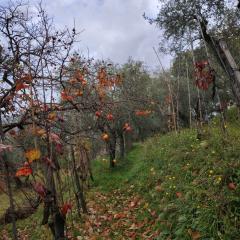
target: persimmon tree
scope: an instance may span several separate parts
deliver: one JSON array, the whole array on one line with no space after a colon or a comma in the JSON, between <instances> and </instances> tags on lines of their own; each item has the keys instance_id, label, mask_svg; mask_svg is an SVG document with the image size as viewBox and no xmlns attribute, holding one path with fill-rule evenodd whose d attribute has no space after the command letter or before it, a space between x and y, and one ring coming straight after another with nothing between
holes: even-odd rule
<instances>
[{"instance_id":1,"label":"persimmon tree","mask_svg":"<svg viewBox=\"0 0 240 240\"><path fill-rule=\"evenodd\" d=\"M64 83L65 87L65 91L61 93L62 100L66 105L70 105L66 100L70 100L75 103L75 102L82 106L82 107L79 113L79 126L75 127L74 131L76 131L88 134L92 132L92 136L96 135L94 131L100 131L102 139L106 144L110 158L111 166L114 166L116 146L116 132L114 123L118 117L112 112L115 110L119 100L117 97L117 89L121 82L121 76L113 71L112 64L107 64L104 62L96 62L92 60L87 60L76 55L72 60L72 63L69 67L68 72L70 75L69 80ZM87 118L87 121L83 120Z\"/></svg>"},{"instance_id":2,"label":"persimmon tree","mask_svg":"<svg viewBox=\"0 0 240 240\"><path fill-rule=\"evenodd\" d=\"M120 155L123 159L125 151L125 138L133 134L133 129L134 119L140 119L151 115L151 98L146 86L150 81L149 75L141 69L141 64L131 65L132 73L128 74L125 67L116 66L110 62L98 61L91 59L86 59L83 57L75 54L67 70L68 78L64 83L65 91L61 93L62 99L66 106L70 103L66 100L70 100L74 103L76 103L81 107L80 111L75 113L75 120L72 121L72 113L66 115L69 123L66 127L70 135L76 132L81 133L82 137L87 136L91 138L96 138L100 136L96 133L100 132L101 139L105 142L110 161L110 166L114 167L116 156L117 144L119 140L120 148Z\"/></svg>"},{"instance_id":3,"label":"persimmon tree","mask_svg":"<svg viewBox=\"0 0 240 240\"><path fill-rule=\"evenodd\" d=\"M67 29L57 30L41 5L33 11L29 6L21 3L0 7L0 30L1 44L0 59L1 63L0 68L1 81L0 100L0 127L1 139L0 152L2 170L5 176L5 180L10 203L10 207L8 211L9 218L13 225L13 237L17 240L16 219L18 215L14 205L13 190L12 191L11 180L12 176L20 178L31 178L31 184L39 196L39 201L44 202L44 211L42 224L48 224L52 232L55 239L60 239L64 238L64 230L66 214L70 206L62 201L56 185L60 169L57 155L62 153L62 142L55 126L61 121L58 111L64 111L57 101L57 97L55 92L58 87L64 89L62 82L64 77L64 67L68 63L71 50L77 34L75 28L71 30ZM9 135L17 135L26 127L32 132L33 140L25 150L23 145L15 146L9 143ZM9 167L8 160L11 154L16 148L22 149L24 152L25 163L21 161L18 162L18 168L16 172L12 172ZM41 171L45 179L40 179L36 177L37 172L34 165L36 161L41 161ZM39 139L44 142L44 149L40 150L38 146ZM78 108L73 103L70 108Z\"/></svg>"}]
</instances>

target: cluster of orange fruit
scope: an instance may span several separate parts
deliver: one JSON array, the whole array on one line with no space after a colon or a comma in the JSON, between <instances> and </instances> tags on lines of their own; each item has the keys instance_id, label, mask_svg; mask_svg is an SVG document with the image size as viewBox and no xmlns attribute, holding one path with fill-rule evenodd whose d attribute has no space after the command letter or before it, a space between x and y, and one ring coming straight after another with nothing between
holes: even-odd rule
<instances>
[{"instance_id":1,"label":"cluster of orange fruit","mask_svg":"<svg viewBox=\"0 0 240 240\"><path fill-rule=\"evenodd\" d=\"M99 85L103 87L113 87L114 85L118 85L122 82L122 78L120 74L117 74L113 76L109 76L105 68L106 67L103 67L98 71L97 78L99 82Z\"/></svg>"}]
</instances>

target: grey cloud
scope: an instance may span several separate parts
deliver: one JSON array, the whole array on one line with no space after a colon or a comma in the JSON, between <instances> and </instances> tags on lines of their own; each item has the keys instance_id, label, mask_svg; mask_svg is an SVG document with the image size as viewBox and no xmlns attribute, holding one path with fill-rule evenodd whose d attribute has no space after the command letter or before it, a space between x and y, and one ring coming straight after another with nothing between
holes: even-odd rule
<instances>
[{"instance_id":1,"label":"grey cloud","mask_svg":"<svg viewBox=\"0 0 240 240\"><path fill-rule=\"evenodd\" d=\"M50 0L42 0L50 15L54 17L56 25L73 27L74 18L78 30L86 29L81 35L78 49L86 55L88 48L92 57L99 58L110 59L117 63L125 63L130 55L135 59L145 61L145 64L153 68L159 65L152 48L153 46L157 47L160 40L159 37L161 33L154 25L150 25L142 16L144 12L151 16L156 16L157 10L158 0ZM168 67L170 60L169 56L161 56L164 65Z\"/></svg>"}]
</instances>

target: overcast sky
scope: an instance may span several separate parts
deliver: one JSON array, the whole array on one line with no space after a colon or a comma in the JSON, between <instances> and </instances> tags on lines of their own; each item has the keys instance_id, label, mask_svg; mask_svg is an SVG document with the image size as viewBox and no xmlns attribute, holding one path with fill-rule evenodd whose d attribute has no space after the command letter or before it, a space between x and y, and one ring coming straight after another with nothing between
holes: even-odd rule
<instances>
[{"instance_id":1,"label":"overcast sky","mask_svg":"<svg viewBox=\"0 0 240 240\"><path fill-rule=\"evenodd\" d=\"M54 17L55 23L61 26L66 25L70 27L72 26L75 18L76 27L79 31L84 30L79 37L81 41L78 45L78 49L85 55L87 55L89 49L90 56L98 59L110 59L117 63L125 63L130 55L136 60L141 60L152 69L159 67L157 59L152 48L154 45L157 49L159 41L161 41L161 32L154 25L150 25L142 16L144 12L149 16L156 16L158 9L158 0L42 0L44 6L46 7L49 14ZM169 66L169 57L161 55L162 61L165 66ZM30 3L37 2L29 0Z\"/></svg>"}]
</instances>

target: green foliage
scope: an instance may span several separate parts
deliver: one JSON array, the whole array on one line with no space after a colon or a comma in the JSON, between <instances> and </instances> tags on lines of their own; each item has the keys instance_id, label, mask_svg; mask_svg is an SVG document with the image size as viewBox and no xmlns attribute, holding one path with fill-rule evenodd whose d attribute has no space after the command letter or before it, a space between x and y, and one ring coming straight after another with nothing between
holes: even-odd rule
<instances>
[{"instance_id":1,"label":"green foliage","mask_svg":"<svg viewBox=\"0 0 240 240\"><path fill-rule=\"evenodd\" d=\"M199 24L198 20L203 21L207 24L209 21L209 30L216 32L216 30L222 30L228 27L230 22L233 23L232 18L236 23L237 16L239 16L238 9L234 7L234 1L228 1L216 0L212 1L206 0L187 0L181 1L177 0L159 0L160 4L159 13L155 19L149 19L151 23L156 23L160 28L164 30L164 38L167 40L167 47L170 51L177 52L185 48L189 40L189 33L191 32L193 39L200 39ZM166 44L163 40L162 45Z\"/></svg>"}]
</instances>

